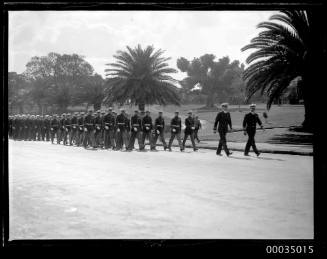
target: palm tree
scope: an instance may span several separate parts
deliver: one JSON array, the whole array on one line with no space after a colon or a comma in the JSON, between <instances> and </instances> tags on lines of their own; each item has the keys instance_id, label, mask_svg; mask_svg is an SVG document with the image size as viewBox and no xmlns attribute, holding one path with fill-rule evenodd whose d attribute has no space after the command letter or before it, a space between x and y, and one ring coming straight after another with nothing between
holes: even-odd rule
<instances>
[{"instance_id":1,"label":"palm tree","mask_svg":"<svg viewBox=\"0 0 327 259\"><path fill-rule=\"evenodd\" d=\"M270 109L272 103L280 97L295 78L300 77L301 79L298 85L303 94L305 109L305 119L303 123L303 127L309 129L312 127L312 111L313 97L312 84L314 79L317 75L318 68L324 52L322 44L323 40L321 32L318 28L320 20L316 17L318 14L311 11L297 11L299 10L288 11L284 10L277 14L271 16L269 21L258 24L256 28L265 29L252 39L251 43L242 48L242 52L249 49L256 49L256 51L249 55L246 61L250 66L246 68L243 75L247 85L247 100L256 92L260 91L268 96L267 103L267 108Z\"/></svg>"},{"instance_id":2,"label":"palm tree","mask_svg":"<svg viewBox=\"0 0 327 259\"><path fill-rule=\"evenodd\" d=\"M162 57L163 51L160 49L156 51L154 50L153 46L149 46L143 50L140 45L133 49L127 46L127 51L118 51L116 55L113 55L117 62L113 63L107 64L111 68L104 70L108 73L105 75L110 77L107 80L108 87L106 89L104 103L118 103L121 105L128 101L132 104L138 105L140 110L144 110L145 104L157 104L164 105L171 104L180 105L180 99L177 93L177 88L174 84L178 82L168 74L178 72L174 69L169 67L166 62L171 58Z\"/></svg>"}]
</instances>

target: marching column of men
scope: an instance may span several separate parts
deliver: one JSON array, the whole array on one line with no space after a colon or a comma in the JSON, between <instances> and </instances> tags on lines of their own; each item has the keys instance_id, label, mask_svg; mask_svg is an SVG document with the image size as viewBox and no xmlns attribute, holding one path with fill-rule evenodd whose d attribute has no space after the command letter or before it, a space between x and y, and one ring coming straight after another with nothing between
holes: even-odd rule
<instances>
[{"instance_id":1,"label":"marching column of men","mask_svg":"<svg viewBox=\"0 0 327 259\"><path fill-rule=\"evenodd\" d=\"M120 113L118 116L110 107L107 113L98 111L95 113L90 109L85 116L84 112L74 113L72 117L70 113L59 115L45 115L43 116L26 114L9 116L9 137L15 140L40 141L50 141L53 145L56 138L57 145L63 143L64 145L90 147L94 149L101 148L107 149L133 151L136 138L138 141L139 151L144 151L147 138L149 142L150 150L155 151L158 139L162 142L164 150L172 151L171 146L176 137L180 150L184 152L186 140L190 137L194 152L198 150L195 143L196 138L199 143L198 131L201 127L201 123L198 118L194 116L189 112L185 120L184 138L181 141L182 125L182 121L177 110L174 117L170 120L170 138L167 146L165 139L165 122L162 111L158 113L158 117L153 121L148 110L143 118L136 109L133 116L129 119L124 109L120 109ZM222 111L217 114L214 124L214 133L219 133L220 138L216 153L219 157L223 148L228 157L233 153L228 150L226 137L227 133L232 130L232 122L227 103L222 103ZM244 135L248 135L248 140L245 147L244 155L248 157L251 146L257 156L261 155L255 144L256 124L263 128L262 123L257 113L255 113L255 104L251 104L249 113L244 116L243 125Z\"/></svg>"}]
</instances>

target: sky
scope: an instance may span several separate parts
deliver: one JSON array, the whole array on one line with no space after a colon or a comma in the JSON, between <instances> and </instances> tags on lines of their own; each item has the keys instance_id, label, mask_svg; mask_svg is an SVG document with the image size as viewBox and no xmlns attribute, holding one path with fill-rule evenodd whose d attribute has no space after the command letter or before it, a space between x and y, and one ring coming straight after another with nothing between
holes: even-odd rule
<instances>
[{"instance_id":1,"label":"sky","mask_svg":"<svg viewBox=\"0 0 327 259\"><path fill-rule=\"evenodd\" d=\"M255 25L266 20L277 11L10 11L9 16L9 50L8 54L9 70L21 73L25 70L26 63L34 56L45 56L50 52L56 52L60 54L71 54L75 53L83 56L93 67L95 72L105 77L106 64L116 61L112 56L119 50L126 50L126 46L136 47L139 43L144 48L148 45L152 45L157 49L165 50L164 57L171 57L170 66L177 69L176 62L179 57L184 57L191 60L195 57L199 57L205 54L213 54L218 58L228 55L232 60L236 59L245 64L245 59L251 51L241 52L241 48L249 43L251 39L257 35L259 31ZM185 73L179 72L173 76L180 81L185 77Z\"/></svg>"}]
</instances>

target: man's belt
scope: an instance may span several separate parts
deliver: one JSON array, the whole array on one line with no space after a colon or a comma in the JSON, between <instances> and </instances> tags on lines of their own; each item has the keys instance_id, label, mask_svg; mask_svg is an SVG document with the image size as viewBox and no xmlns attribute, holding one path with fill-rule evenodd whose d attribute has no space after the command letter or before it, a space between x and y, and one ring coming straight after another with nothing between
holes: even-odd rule
<instances>
[{"instance_id":1,"label":"man's belt","mask_svg":"<svg viewBox=\"0 0 327 259\"><path fill-rule=\"evenodd\" d=\"M163 125L155 125L158 127L163 127Z\"/></svg>"},{"instance_id":2,"label":"man's belt","mask_svg":"<svg viewBox=\"0 0 327 259\"><path fill-rule=\"evenodd\" d=\"M143 124L146 126L151 126L151 124Z\"/></svg>"},{"instance_id":3,"label":"man's belt","mask_svg":"<svg viewBox=\"0 0 327 259\"><path fill-rule=\"evenodd\" d=\"M79 124L72 124L72 126L77 126Z\"/></svg>"},{"instance_id":4,"label":"man's belt","mask_svg":"<svg viewBox=\"0 0 327 259\"><path fill-rule=\"evenodd\" d=\"M95 124L91 123L85 123L85 125L93 126Z\"/></svg>"},{"instance_id":5,"label":"man's belt","mask_svg":"<svg viewBox=\"0 0 327 259\"><path fill-rule=\"evenodd\" d=\"M172 125L170 126L179 128L181 126L177 125Z\"/></svg>"},{"instance_id":6,"label":"man's belt","mask_svg":"<svg viewBox=\"0 0 327 259\"><path fill-rule=\"evenodd\" d=\"M116 123L119 125L125 125L125 123Z\"/></svg>"},{"instance_id":7,"label":"man's belt","mask_svg":"<svg viewBox=\"0 0 327 259\"><path fill-rule=\"evenodd\" d=\"M140 124L134 124L131 126L140 126Z\"/></svg>"},{"instance_id":8,"label":"man's belt","mask_svg":"<svg viewBox=\"0 0 327 259\"><path fill-rule=\"evenodd\" d=\"M112 123L105 123L105 125L110 125L110 126L114 124Z\"/></svg>"}]
</instances>

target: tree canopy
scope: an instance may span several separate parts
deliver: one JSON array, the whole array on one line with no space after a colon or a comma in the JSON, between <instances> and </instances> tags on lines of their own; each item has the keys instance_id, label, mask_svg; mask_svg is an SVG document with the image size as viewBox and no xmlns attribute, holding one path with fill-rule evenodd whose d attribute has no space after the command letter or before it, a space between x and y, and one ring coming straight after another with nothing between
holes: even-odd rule
<instances>
[{"instance_id":1,"label":"tree canopy","mask_svg":"<svg viewBox=\"0 0 327 259\"><path fill-rule=\"evenodd\" d=\"M182 57L177 60L177 66L182 72L186 72L187 76L181 82L182 87L188 91L192 91L196 85L200 85L201 87L199 92L203 94L207 95L207 107L213 107L215 102L232 101L243 102L244 99L242 91L243 85L242 73L245 67L236 60L231 62L228 56L222 57L217 62L214 54L206 54L198 58L195 58L191 61L187 60L186 58Z\"/></svg>"}]
</instances>

